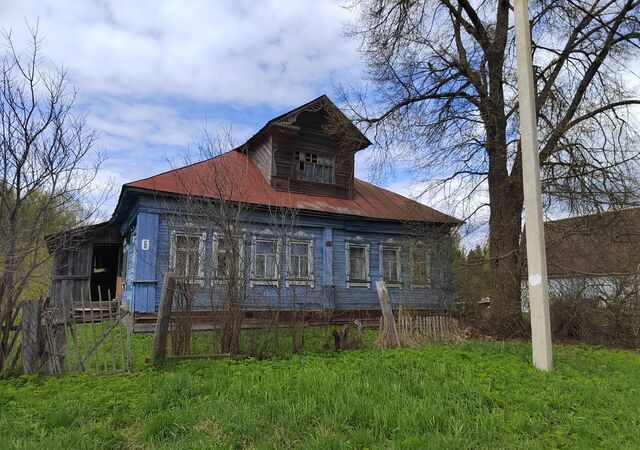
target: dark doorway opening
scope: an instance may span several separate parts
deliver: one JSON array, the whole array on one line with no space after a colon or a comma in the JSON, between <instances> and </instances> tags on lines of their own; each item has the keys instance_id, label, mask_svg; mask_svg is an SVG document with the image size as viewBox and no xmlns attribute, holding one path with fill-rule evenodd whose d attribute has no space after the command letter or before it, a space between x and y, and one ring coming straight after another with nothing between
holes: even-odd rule
<instances>
[{"instance_id":1,"label":"dark doorway opening","mask_svg":"<svg viewBox=\"0 0 640 450\"><path fill-rule=\"evenodd\" d=\"M94 302L100 300L105 301L114 299L116 295L116 281L118 273L120 250L120 246L116 245L94 245L93 252L91 279L91 298Z\"/></svg>"}]
</instances>

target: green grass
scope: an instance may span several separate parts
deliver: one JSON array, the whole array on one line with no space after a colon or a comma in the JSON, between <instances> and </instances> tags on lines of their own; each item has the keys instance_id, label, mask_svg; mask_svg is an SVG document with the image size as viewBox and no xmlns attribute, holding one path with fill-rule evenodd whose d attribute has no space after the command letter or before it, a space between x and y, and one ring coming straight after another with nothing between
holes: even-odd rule
<instances>
[{"instance_id":1,"label":"green grass","mask_svg":"<svg viewBox=\"0 0 640 450\"><path fill-rule=\"evenodd\" d=\"M278 330L246 329L241 331L239 358L254 357L260 352L261 359L277 356L287 356L293 353L293 333L295 332L298 345L302 345L302 353L330 353L333 346L332 327L315 327L292 329L284 327ZM125 325L119 325L85 361L85 371L103 374L113 374L112 366L117 370L121 369L128 353L126 330ZM67 372L75 372L79 355L85 355L94 342L100 337L106 328L104 323L76 325L78 348L68 332L67 337L68 348L64 366ZM213 355L221 353L219 331L193 331L191 335L191 355ZM134 370L145 368L145 360L150 357L153 337L152 333L134 333L131 337L131 365ZM363 348L372 349L378 330L365 329L363 333ZM167 354L172 355L171 335L170 331L167 346Z\"/></svg>"},{"instance_id":2,"label":"green grass","mask_svg":"<svg viewBox=\"0 0 640 450\"><path fill-rule=\"evenodd\" d=\"M120 376L97 376L87 373L58 377L24 376L0 381L0 448L265 448L640 448L640 353L578 346L560 346L555 349L556 371L542 374L531 367L529 344L473 342L458 345L432 345L417 349L378 351L370 349L338 353L291 355L269 360L182 361L160 369L138 366L132 374Z\"/></svg>"}]
</instances>

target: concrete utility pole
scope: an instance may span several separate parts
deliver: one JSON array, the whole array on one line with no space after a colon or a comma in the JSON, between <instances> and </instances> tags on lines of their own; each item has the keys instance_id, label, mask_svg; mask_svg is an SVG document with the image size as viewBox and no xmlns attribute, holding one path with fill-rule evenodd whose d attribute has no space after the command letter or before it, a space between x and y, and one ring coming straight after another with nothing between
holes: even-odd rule
<instances>
[{"instance_id":1,"label":"concrete utility pole","mask_svg":"<svg viewBox=\"0 0 640 450\"><path fill-rule=\"evenodd\" d=\"M533 364L539 369L545 371L552 370L552 352L546 259L542 206L536 116L534 79L532 63L532 54L528 7L528 0L514 0L515 30L518 90L522 156L528 275L529 295L532 336Z\"/></svg>"}]
</instances>

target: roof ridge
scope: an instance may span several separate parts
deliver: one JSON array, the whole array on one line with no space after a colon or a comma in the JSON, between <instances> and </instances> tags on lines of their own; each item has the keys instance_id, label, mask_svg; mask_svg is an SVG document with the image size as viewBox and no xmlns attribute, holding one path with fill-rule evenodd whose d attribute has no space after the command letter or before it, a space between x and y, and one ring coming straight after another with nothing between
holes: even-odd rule
<instances>
[{"instance_id":1,"label":"roof ridge","mask_svg":"<svg viewBox=\"0 0 640 450\"><path fill-rule=\"evenodd\" d=\"M566 221L576 220L597 217L601 217L614 214L627 213L635 211L640 211L640 206L633 206L614 210L603 211L580 215L545 221L544 224L557 224Z\"/></svg>"}]
</instances>

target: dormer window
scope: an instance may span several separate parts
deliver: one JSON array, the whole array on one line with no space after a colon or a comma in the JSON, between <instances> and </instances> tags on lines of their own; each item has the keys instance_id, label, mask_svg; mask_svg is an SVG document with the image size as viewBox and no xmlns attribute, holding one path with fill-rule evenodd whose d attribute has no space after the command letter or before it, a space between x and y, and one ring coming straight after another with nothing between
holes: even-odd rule
<instances>
[{"instance_id":1,"label":"dormer window","mask_svg":"<svg viewBox=\"0 0 640 450\"><path fill-rule=\"evenodd\" d=\"M334 183L334 157L321 155L316 153L303 152L297 151L295 154L295 164L296 178L303 180L321 183Z\"/></svg>"}]
</instances>

